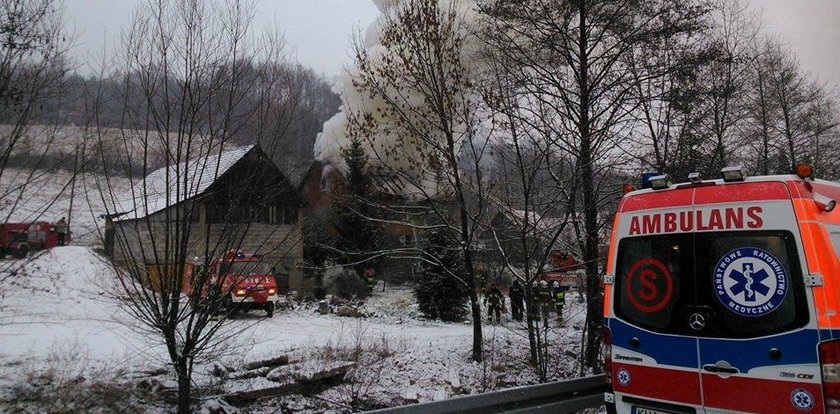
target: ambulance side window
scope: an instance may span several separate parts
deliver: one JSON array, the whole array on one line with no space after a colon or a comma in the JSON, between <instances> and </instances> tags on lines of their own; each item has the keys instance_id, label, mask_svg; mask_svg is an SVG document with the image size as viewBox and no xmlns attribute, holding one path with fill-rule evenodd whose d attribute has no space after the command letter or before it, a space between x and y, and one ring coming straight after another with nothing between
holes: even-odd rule
<instances>
[{"instance_id":1,"label":"ambulance side window","mask_svg":"<svg viewBox=\"0 0 840 414\"><path fill-rule=\"evenodd\" d=\"M828 231L830 236L830 240L834 249L835 255L840 256L840 226L825 225L825 226Z\"/></svg>"}]
</instances>

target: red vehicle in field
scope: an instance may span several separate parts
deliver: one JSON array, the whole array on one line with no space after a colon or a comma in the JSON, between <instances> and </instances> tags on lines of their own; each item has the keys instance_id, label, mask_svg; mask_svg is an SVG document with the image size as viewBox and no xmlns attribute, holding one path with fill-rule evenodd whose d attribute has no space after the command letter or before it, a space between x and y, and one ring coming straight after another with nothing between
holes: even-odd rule
<instances>
[{"instance_id":1,"label":"red vehicle in field","mask_svg":"<svg viewBox=\"0 0 840 414\"><path fill-rule=\"evenodd\" d=\"M0 258L4 257L8 254L20 258L26 257L30 251L52 248L58 245L58 237L54 225L45 221L40 221L29 223L12 223L0 224ZM70 242L70 234L65 234L65 243Z\"/></svg>"},{"instance_id":2,"label":"red vehicle in field","mask_svg":"<svg viewBox=\"0 0 840 414\"><path fill-rule=\"evenodd\" d=\"M248 311L257 309L264 310L268 317L272 317L278 297L279 289L270 264L257 255L239 250L232 250L217 258L210 264L209 273L211 283L219 287L223 298L226 310L232 314L242 311Z\"/></svg>"}]
</instances>

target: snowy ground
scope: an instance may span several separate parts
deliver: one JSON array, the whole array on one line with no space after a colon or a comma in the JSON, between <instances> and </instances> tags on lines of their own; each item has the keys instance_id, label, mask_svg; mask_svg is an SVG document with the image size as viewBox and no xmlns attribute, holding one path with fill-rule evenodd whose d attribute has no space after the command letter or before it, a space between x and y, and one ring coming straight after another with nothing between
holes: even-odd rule
<instances>
[{"instance_id":1,"label":"snowy ground","mask_svg":"<svg viewBox=\"0 0 840 414\"><path fill-rule=\"evenodd\" d=\"M294 360L317 364L351 358L359 364L350 375L357 381L325 391L314 397L289 397L264 400L243 410L249 412L341 412L406 403L435 400L537 381L527 363L527 341L524 328L511 320L500 326L485 325L487 360L483 365L469 362L472 327L465 323L443 323L418 319L409 290L389 287L383 294L379 288L362 309L370 317L356 318L317 314L313 306L298 306L279 312L270 320L251 313L232 322L231 329L249 326L218 361L235 368L246 361L287 354ZM64 390L67 384L98 384L98 399L61 404L78 404L86 410L96 407L109 412L106 390L138 385L138 372L166 367L164 350L138 332L109 293L115 277L110 265L88 246L68 246L42 252L26 264L15 283L6 287L0 311L0 413L5 403L13 411L30 408L49 411L49 407L27 405L26 398L34 398L41 389ZM573 376L584 310L572 293L566 310L567 326L554 329L554 378ZM196 368L198 385L213 383L206 365ZM147 405L142 396L132 400L131 407L145 412L160 405ZM243 385L215 384L222 393ZM166 373L160 381L172 381Z\"/></svg>"},{"instance_id":2,"label":"snowy ground","mask_svg":"<svg viewBox=\"0 0 840 414\"><path fill-rule=\"evenodd\" d=\"M74 183L72 173L60 170L56 171L17 169L10 169L5 170L0 180L0 207L0 222L22 222L43 221L54 222L63 217L67 217L75 244L96 245L101 243L100 231L104 225L104 219L99 217L106 213L103 198L111 191L118 194L129 189L129 180L119 177L112 177L107 184L98 175L85 173L79 175Z\"/></svg>"}]
</instances>

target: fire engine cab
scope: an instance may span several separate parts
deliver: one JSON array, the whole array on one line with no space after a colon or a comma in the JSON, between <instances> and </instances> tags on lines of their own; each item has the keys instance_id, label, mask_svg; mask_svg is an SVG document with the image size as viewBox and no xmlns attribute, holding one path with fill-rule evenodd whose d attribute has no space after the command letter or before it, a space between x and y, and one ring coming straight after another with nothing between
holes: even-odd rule
<instances>
[{"instance_id":1,"label":"fire engine cab","mask_svg":"<svg viewBox=\"0 0 840 414\"><path fill-rule=\"evenodd\" d=\"M218 287L224 298L225 309L230 313L234 314L239 311L264 310L268 317L272 317L278 298L278 286L270 264L266 262L259 256L239 250L231 250L211 262L209 270L210 282Z\"/></svg>"},{"instance_id":2,"label":"fire engine cab","mask_svg":"<svg viewBox=\"0 0 840 414\"><path fill-rule=\"evenodd\" d=\"M746 177L739 166L722 169L722 179L704 180L692 172L687 183L671 184L667 175L650 178L650 189L626 189L615 217L607 263L604 294L604 322L605 364L612 391L605 395L609 411L621 413L840 413L840 209L834 209L840 196L840 184L813 178L813 167L801 164L794 175Z\"/></svg>"}]
</instances>

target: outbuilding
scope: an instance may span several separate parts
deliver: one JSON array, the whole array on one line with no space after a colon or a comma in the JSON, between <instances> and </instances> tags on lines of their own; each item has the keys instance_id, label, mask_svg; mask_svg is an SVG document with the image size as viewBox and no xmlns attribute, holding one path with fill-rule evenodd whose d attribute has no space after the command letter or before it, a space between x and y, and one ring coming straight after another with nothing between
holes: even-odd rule
<instances>
[{"instance_id":1,"label":"outbuilding","mask_svg":"<svg viewBox=\"0 0 840 414\"><path fill-rule=\"evenodd\" d=\"M212 259L231 249L240 249L262 256L275 267L277 274L295 288L301 280L300 264L303 258L303 246L299 218L301 199L299 191L257 144L223 151L217 150L198 158L158 169L134 184L128 193L117 197L106 217L105 251L115 262L148 265L177 263L185 259L197 263Z\"/></svg>"}]
</instances>

